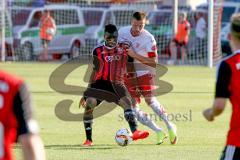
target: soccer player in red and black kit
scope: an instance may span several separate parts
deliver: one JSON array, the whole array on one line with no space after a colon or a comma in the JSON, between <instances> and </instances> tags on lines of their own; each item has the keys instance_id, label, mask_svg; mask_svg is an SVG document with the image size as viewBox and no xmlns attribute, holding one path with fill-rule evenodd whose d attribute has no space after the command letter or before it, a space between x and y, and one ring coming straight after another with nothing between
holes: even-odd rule
<instances>
[{"instance_id":1,"label":"soccer player in red and black kit","mask_svg":"<svg viewBox=\"0 0 240 160\"><path fill-rule=\"evenodd\" d=\"M17 137L22 146L24 160L45 160L45 154L42 142L38 134L38 126L36 122L33 118L32 107L32 103L31 99L30 94L24 82L19 78L9 74L4 71L0 70L0 160L12 160L13 158L11 150L13 144Z\"/></svg>"},{"instance_id":2,"label":"soccer player in red and black kit","mask_svg":"<svg viewBox=\"0 0 240 160\"><path fill-rule=\"evenodd\" d=\"M226 146L224 150L222 155L221 160L240 160L240 13L232 15L231 23L230 32L228 36L231 47L234 54L226 58L221 62L218 70L216 88L215 99L212 108L206 109L203 113L204 117L209 121L213 121L216 116L220 115L223 111L225 107L227 99L229 98L232 105L232 115L230 125L230 129L227 137Z\"/></svg>"},{"instance_id":3,"label":"soccer player in red and black kit","mask_svg":"<svg viewBox=\"0 0 240 160\"><path fill-rule=\"evenodd\" d=\"M111 24L107 24L105 28L104 38L105 42L97 47L93 50L93 71L90 80L88 89L84 92L84 96L80 102L85 108L84 117L83 117L86 134L86 140L83 146L89 146L93 145L92 140L92 129L93 111L94 107L98 105L104 100L109 102L113 102L120 106L124 109L124 117L128 122L131 130L133 134L132 139L134 140L147 138L149 134L147 131L141 131L137 130L137 124L135 116L132 109L132 102L131 97L128 92L124 84L124 77L126 74L126 70L127 60L128 56L125 48L127 44L118 43L118 32L116 26Z\"/></svg>"}]
</instances>

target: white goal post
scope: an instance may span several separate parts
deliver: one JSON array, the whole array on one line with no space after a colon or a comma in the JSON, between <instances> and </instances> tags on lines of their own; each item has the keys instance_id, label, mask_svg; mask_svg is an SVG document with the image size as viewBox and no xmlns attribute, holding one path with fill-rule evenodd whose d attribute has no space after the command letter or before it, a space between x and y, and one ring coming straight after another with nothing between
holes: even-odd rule
<instances>
[{"instance_id":1,"label":"white goal post","mask_svg":"<svg viewBox=\"0 0 240 160\"><path fill-rule=\"evenodd\" d=\"M1 8L1 35L0 39L1 43L1 61L5 61L5 1L1 1L0 3L1 7L0 10Z\"/></svg>"}]
</instances>

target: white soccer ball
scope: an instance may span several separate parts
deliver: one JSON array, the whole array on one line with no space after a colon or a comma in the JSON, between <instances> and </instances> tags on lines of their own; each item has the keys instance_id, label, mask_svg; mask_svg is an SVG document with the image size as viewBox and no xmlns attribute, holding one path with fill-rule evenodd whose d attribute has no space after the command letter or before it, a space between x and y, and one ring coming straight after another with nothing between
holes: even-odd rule
<instances>
[{"instance_id":1,"label":"white soccer ball","mask_svg":"<svg viewBox=\"0 0 240 160\"><path fill-rule=\"evenodd\" d=\"M131 135L132 135L130 131L128 129L124 128L123 129L119 129L116 133L115 138L116 143L121 146L126 146L132 142L132 138Z\"/></svg>"},{"instance_id":2,"label":"white soccer ball","mask_svg":"<svg viewBox=\"0 0 240 160\"><path fill-rule=\"evenodd\" d=\"M48 28L46 32L48 33L46 34L53 35L51 36L55 35L56 31L54 28Z\"/></svg>"}]
</instances>

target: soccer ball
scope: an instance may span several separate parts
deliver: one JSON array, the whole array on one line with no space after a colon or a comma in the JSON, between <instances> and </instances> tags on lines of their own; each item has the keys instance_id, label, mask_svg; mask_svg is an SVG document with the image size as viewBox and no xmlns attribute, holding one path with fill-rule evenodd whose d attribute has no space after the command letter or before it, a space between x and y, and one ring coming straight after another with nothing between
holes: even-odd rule
<instances>
[{"instance_id":1,"label":"soccer ball","mask_svg":"<svg viewBox=\"0 0 240 160\"><path fill-rule=\"evenodd\" d=\"M56 32L57 31L53 28L48 28L46 32L47 32L47 34L54 36Z\"/></svg>"},{"instance_id":2,"label":"soccer ball","mask_svg":"<svg viewBox=\"0 0 240 160\"><path fill-rule=\"evenodd\" d=\"M121 146L126 146L132 142L131 132L127 129L125 128L121 129L120 129L116 132L115 139L116 143Z\"/></svg>"}]
</instances>

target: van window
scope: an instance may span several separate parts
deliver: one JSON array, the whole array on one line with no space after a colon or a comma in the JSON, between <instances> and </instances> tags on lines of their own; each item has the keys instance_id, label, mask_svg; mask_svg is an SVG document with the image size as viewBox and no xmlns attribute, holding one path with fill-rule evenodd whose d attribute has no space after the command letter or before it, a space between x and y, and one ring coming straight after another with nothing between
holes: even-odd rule
<instances>
[{"instance_id":1,"label":"van window","mask_svg":"<svg viewBox=\"0 0 240 160\"><path fill-rule=\"evenodd\" d=\"M104 25L109 24L113 24L114 23L111 17L111 12L109 10L106 14Z\"/></svg>"},{"instance_id":2,"label":"van window","mask_svg":"<svg viewBox=\"0 0 240 160\"><path fill-rule=\"evenodd\" d=\"M88 10L90 11L85 10L84 9L83 14L85 25L89 26L92 25L98 25L102 22L101 21L103 15L103 11L94 11Z\"/></svg>"},{"instance_id":3,"label":"van window","mask_svg":"<svg viewBox=\"0 0 240 160\"><path fill-rule=\"evenodd\" d=\"M25 25L27 21L31 11L30 10L18 9L13 9L11 10L11 14L12 22L13 26L20 25Z\"/></svg>"},{"instance_id":4,"label":"van window","mask_svg":"<svg viewBox=\"0 0 240 160\"><path fill-rule=\"evenodd\" d=\"M38 12L35 12L30 22L29 28L36 27L40 26L39 25L40 20L42 16L42 12L40 11L36 11Z\"/></svg>"},{"instance_id":5,"label":"van window","mask_svg":"<svg viewBox=\"0 0 240 160\"><path fill-rule=\"evenodd\" d=\"M52 15L55 21L56 25L60 25L73 24L77 24L81 23L79 21L78 12L75 10L55 10L51 11L54 13Z\"/></svg>"},{"instance_id":6,"label":"van window","mask_svg":"<svg viewBox=\"0 0 240 160\"><path fill-rule=\"evenodd\" d=\"M226 7L223 7L222 22L230 22L230 19L233 13L235 13L236 7L230 7L224 6Z\"/></svg>"},{"instance_id":7,"label":"van window","mask_svg":"<svg viewBox=\"0 0 240 160\"><path fill-rule=\"evenodd\" d=\"M154 25L168 24L172 22L172 20L173 16L171 12L150 12L149 17L148 15L149 23L149 24Z\"/></svg>"}]
</instances>

